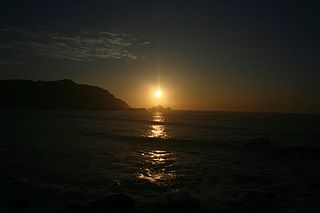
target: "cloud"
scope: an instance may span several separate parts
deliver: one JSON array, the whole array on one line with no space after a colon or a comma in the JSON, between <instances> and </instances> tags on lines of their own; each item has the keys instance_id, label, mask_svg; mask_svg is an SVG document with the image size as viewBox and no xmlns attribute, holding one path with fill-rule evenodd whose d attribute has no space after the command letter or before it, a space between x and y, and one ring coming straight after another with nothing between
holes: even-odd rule
<instances>
[{"instance_id":1,"label":"cloud","mask_svg":"<svg viewBox=\"0 0 320 213\"><path fill-rule=\"evenodd\" d=\"M13 55L26 55L46 57L52 59L63 59L82 62L87 62L101 59L135 60L145 58L144 56L138 56L135 52L136 49L151 43L147 41L142 41L128 34L116 32L87 32L76 35L66 35L64 34L41 29L32 30L24 28L20 28L12 26L0 26L0 48L1 52L7 52Z\"/></svg>"}]
</instances>

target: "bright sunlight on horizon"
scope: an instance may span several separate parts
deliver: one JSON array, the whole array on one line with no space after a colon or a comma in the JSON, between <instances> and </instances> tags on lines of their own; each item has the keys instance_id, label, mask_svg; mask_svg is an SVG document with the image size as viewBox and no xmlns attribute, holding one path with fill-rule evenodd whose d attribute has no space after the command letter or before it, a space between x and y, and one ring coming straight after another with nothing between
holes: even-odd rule
<instances>
[{"instance_id":1,"label":"bright sunlight on horizon","mask_svg":"<svg viewBox=\"0 0 320 213\"><path fill-rule=\"evenodd\" d=\"M161 98L163 94L161 90L162 89L158 89L154 92L156 93L154 94L157 99L160 99Z\"/></svg>"}]
</instances>

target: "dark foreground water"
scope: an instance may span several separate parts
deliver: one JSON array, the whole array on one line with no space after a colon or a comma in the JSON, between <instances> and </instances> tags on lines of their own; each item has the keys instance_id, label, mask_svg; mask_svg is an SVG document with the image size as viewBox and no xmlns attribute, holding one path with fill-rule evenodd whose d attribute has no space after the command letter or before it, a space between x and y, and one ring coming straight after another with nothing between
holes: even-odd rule
<instances>
[{"instance_id":1,"label":"dark foreground water","mask_svg":"<svg viewBox=\"0 0 320 213\"><path fill-rule=\"evenodd\" d=\"M88 212L97 207L104 210L126 206L139 212L279 212L320 212L320 115L204 112L188 111L154 112L145 111L105 112L21 111L0 111L0 212L81 212L84 208Z\"/></svg>"}]
</instances>

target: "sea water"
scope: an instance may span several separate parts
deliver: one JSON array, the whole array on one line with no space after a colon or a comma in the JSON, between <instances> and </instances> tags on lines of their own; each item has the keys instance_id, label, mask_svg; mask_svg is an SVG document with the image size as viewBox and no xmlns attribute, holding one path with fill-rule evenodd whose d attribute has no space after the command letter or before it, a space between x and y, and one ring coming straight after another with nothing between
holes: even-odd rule
<instances>
[{"instance_id":1,"label":"sea water","mask_svg":"<svg viewBox=\"0 0 320 213\"><path fill-rule=\"evenodd\" d=\"M308 114L251 113L235 112L173 111L162 112L148 111L0 111L0 186L4 209L20 196L37 195L34 191L39 185L44 194L38 195L44 203L52 201L43 201L52 192L52 188L59 191L79 193L83 196L71 196L73 200L89 200L115 193L125 193L142 202L157 199L167 194L184 191L210 205L214 203L236 198L242 192L248 190L268 191L274 193L286 202L287 192L276 187L287 187L297 193L307 189L303 188L308 182L318 178L317 150L320 144L320 116ZM57 191L54 203L61 197ZM39 211L49 210L42 206ZM255 141L254 149L249 145ZM281 147L276 149L271 147Z\"/></svg>"}]
</instances>

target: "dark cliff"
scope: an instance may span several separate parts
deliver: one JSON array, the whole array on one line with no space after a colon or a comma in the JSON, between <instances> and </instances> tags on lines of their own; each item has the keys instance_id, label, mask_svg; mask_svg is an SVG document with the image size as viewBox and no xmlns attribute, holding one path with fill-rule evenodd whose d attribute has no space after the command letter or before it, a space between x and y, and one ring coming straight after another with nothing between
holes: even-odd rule
<instances>
[{"instance_id":1,"label":"dark cliff","mask_svg":"<svg viewBox=\"0 0 320 213\"><path fill-rule=\"evenodd\" d=\"M75 83L70 80L46 81L15 80L0 81L0 108L5 109L41 109L64 110L117 110L129 108L128 104L114 96L106 90L95 86L84 85Z\"/></svg>"}]
</instances>

